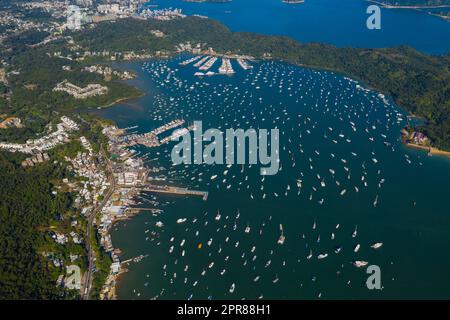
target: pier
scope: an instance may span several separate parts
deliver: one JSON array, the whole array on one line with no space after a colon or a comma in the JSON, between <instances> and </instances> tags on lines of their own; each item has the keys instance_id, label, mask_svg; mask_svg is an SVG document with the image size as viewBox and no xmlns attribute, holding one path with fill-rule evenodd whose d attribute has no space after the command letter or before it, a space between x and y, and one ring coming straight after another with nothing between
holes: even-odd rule
<instances>
[{"instance_id":1,"label":"pier","mask_svg":"<svg viewBox=\"0 0 450 320\"><path fill-rule=\"evenodd\" d=\"M131 134L122 136L114 139L115 144L116 143L122 144L126 146L133 146L137 144L143 145L149 147L157 147L161 145L161 144L157 136L168 131L176 128L182 126L186 121L182 119L176 119L149 132L141 134Z\"/></svg>"},{"instance_id":2,"label":"pier","mask_svg":"<svg viewBox=\"0 0 450 320\"><path fill-rule=\"evenodd\" d=\"M142 189L143 191L161 193L180 195L184 195L201 196L204 201L206 201L208 197L208 193L207 191L203 191L191 190L187 188L176 187L168 186L162 186L150 185L152 186L147 186Z\"/></svg>"},{"instance_id":3,"label":"pier","mask_svg":"<svg viewBox=\"0 0 450 320\"><path fill-rule=\"evenodd\" d=\"M204 57L194 64L193 66L197 68L204 64L210 57L211 56L208 56Z\"/></svg>"},{"instance_id":4,"label":"pier","mask_svg":"<svg viewBox=\"0 0 450 320\"><path fill-rule=\"evenodd\" d=\"M121 262L121 265L126 264L130 264L132 262L136 263L142 261L142 259L146 258L148 256L146 255L142 255L132 258L126 260Z\"/></svg>"},{"instance_id":5,"label":"pier","mask_svg":"<svg viewBox=\"0 0 450 320\"><path fill-rule=\"evenodd\" d=\"M182 128L175 131L174 131L172 135L164 138L159 142L161 146L172 141L177 141L179 137L180 137L186 134L195 129L195 125L191 125L186 128Z\"/></svg>"},{"instance_id":6,"label":"pier","mask_svg":"<svg viewBox=\"0 0 450 320\"><path fill-rule=\"evenodd\" d=\"M159 214L163 212L161 209L151 208L136 207L132 207L127 210L126 209L127 214L133 215L138 213L142 211L147 211L154 214Z\"/></svg>"}]
</instances>

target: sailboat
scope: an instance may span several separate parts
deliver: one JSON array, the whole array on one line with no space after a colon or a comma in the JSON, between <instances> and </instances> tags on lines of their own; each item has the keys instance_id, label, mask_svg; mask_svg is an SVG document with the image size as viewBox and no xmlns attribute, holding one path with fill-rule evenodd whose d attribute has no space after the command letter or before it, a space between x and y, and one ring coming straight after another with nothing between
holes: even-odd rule
<instances>
[{"instance_id":1,"label":"sailboat","mask_svg":"<svg viewBox=\"0 0 450 320\"><path fill-rule=\"evenodd\" d=\"M279 245L283 245L285 240L285 237L283 232L283 228L282 224L280 224L280 228L281 234L277 242Z\"/></svg>"},{"instance_id":2,"label":"sailboat","mask_svg":"<svg viewBox=\"0 0 450 320\"><path fill-rule=\"evenodd\" d=\"M359 226L356 226L354 231L352 235L352 238L355 238L357 235L357 227Z\"/></svg>"}]
</instances>

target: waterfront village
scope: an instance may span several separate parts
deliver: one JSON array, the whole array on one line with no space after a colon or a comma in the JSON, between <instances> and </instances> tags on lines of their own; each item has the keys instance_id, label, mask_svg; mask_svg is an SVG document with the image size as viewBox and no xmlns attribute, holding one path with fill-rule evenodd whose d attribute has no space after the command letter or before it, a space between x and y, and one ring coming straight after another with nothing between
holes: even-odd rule
<instances>
[{"instance_id":1,"label":"waterfront village","mask_svg":"<svg viewBox=\"0 0 450 320\"><path fill-rule=\"evenodd\" d=\"M21 13L6 10L0 14L0 25L7 25L5 35L0 38L0 42L10 34L31 30L48 32L49 36L40 42L30 46L35 47L44 45L59 39L65 40L69 53L63 53L57 50L53 52L46 52L48 56L64 60L81 62L85 65L80 71L102 75L105 81L118 80L128 80L134 78L135 74L128 71L114 70L109 66L97 64L88 65L90 60L111 61L120 61L139 60L155 58L165 58L174 53L187 53L197 56L181 64L185 66L191 63L198 69L195 76L231 75L235 73L230 60L235 58L244 71L253 67L245 61L254 59L252 57L218 53L205 43L190 43L189 41L175 45L174 50L158 50L154 52L138 51L140 52L130 51L119 52L106 50L100 51L94 51L89 48L84 48L76 43L71 35L63 32L64 30L75 31L91 27L102 21L112 21L125 18L145 20L150 19L163 20L182 19L187 16L179 9L156 9L154 5L143 5L144 1L136 0L117 0L100 3L89 0L75 0L70 2L64 1L50 1L30 2L16 5L20 8L28 10L40 10L52 16L55 20L50 23L44 24L30 20L26 25L20 22ZM53 92L65 93L80 101L93 97L109 94L109 88L106 84L92 83L82 85L65 80L54 85ZM20 119L11 118L0 126L20 126ZM158 39L166 36L162 31L154 29L149 32ZM10 70L3 74L2 78L6 79L19 73L19 70ZM218 71L210 70L219 58L223 59ZM71 62L62 67L63 71L72 72ZM64 133L55 133L58 137L63 138ZM7 63L2 61L3 65L7 67ZM4 73L5 69L0 68Z\"/></svg>"},{"instance_id":2,"label":"waterfront village","mask_svg":"<svg viewBox=\"0 0 450 320\"><path fill-rule=\"evenodd\" d=\"M140 144L149 147L156 147L169 142L193 127L184 128L185 121L181 119L174 120L147 133L139 134L127 133L127 129L120 129L112 125L104 125L102 132L107 139L107 149L96 152L88 138L75 134L81 129L75 121L66 116L62 116L56 126L57 130L49 133L35 140L28 140L25 144L0 142L0 149L11 152L17 152L31 155L21 163L25 167L38 165L43 162L51 160L48 151L58 146L74 140L79 141L83 151L79 151L75 157L64 156L66 167L74 174L73 179L64 178L61 185L57 186L52 193L56 195L62 188L77 194L74 204L80 215L93 222L99 235L101 245L105 252L109 254L112 261L109 274L102 290L100 299L115 299L115 284L119 275L127 271L126 266L132 262L138 262L146 256L140 256L122 262L119 256L120 250L114 248L109 231L113 224L117 221L128 218L143 210L150 212L156 217L162 210L157 209L158 201L152 201L153 208L136 208L139 193L144 191L157 193L201 196L205 201L209 193L171 186L155 184L149 174L158 172L160 168L147 168L137 152L129 147ZM80 244L84 242L83 236L75 228L66 233L55 230L49 231L49 236L59 245L63 246L69 243ZM66 265L67 274L61 274L58 278L57 285L72 289L83 291L83 280L74 278L69 274L74 269L74 265ZM56 268L64 267L64 262L60 255L54 252L42 252ZM79 259L79 255L71 252L69 261L73 262ZM70 226L77 227L78 219L74 219ZM86 273L93 272L90 265L83 278L86 278ZM161 221L154 224L161 227ZM91 286L88 282L85 286ZM167 135L169 131L173 132Z\"/></svg>"},{"instance_id":3,"label":"waterfront village","mask_svg":"<svg viewBox=\"0 0 450 320\"><path fill-rule=\"evenodd\" d=\"M10 35L32 30L49 32L50 34L40 45L54 41L61 37L62 31L67 30L79 30L86 26L104 21L114 21L120 19L130 18L139 19L154 19L166 21L168 20L186 17L179 9L164 9L156 10L153 5L143 5L149 1L143 0L112 0L108 1L76 0L71 1L63 0L45 0L41 1L18 2L14 6L6 7L4 11L0 11L0 26L5 26L5 30L0 37L0 43ZM51 16L51 19L47 21L40 19L28 19L27 14L30 12L44 13ZM13 8L11 11L7 10Z\"/></svg>"}]
</instances>

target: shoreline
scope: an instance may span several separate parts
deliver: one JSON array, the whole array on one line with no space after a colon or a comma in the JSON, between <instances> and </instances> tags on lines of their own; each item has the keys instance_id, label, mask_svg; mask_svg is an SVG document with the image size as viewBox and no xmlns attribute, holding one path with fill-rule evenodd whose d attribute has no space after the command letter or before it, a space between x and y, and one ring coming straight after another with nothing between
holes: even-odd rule
<instances>
[{"instance_id":1,"label":"shoreline","mask_svg":"<svg viewBox=\"0 0 450 320\"><path fill-rule=\"evenodd\" d=\"M450 10L450 5L427 6L412 6L404 5L406 6L392 5L386 4L382 2L374 0L365 0L368 2L381 6L382 8L389 9L406 9L413 10L428 14L428 15L440 18L446 21L450 21L450 16L446 16L426 11L428 9L436 9L443 8L441 9L449 8Z\"/></svg>"},{"instance_id":2,"label":"shoreline","mask_svg":"<svg viewBox=\"0 0 450 320\"><path fill-rule=\"evenodd\" d=\"M446 8L450 8L450 5L438 5L430 6L410 5L392 5L386 4L382 2L374 0L365 0L379 5L383 7L383 8L394 9L427 9Z\"/></svg>"},{"instance_id":3,"label":"shoreline","mask_svg":"<svg viewBox=\"0 0 450 320\"><path fill-rule=\"evenodd\" d=\"M424 150L425 152L426 150L429 155L435 155L444 156L450 158L450 151L441 150L437 148L431 146L427 146L416 144L411 142L407 142L405 141L404 143L407 147Z\"/></svg>"},{"instance_id":4,"label":"shoreline","mask_svg":"<svg viewBox=\"0 0 450 320\"><path fill-rule=\"evenodd\" d=\"M124 102L135 99L138 99L143 97L147 94L145 92L141 92L141 94L134 96L119 98L109 103L96 108L99 109L105 109L113 106L119 103ZM136 86L135 88L137 89Z\"/></svg>"},{"instance_id":5,"label":"shoreline","mask_svg":"<svg viewBox=\"0 0 450 320\"><path fill-rule=\"evenodd\" d=\"M401 134L401 138L402 142L406 147L418 149L422 150L427 152L428 156L436 155L450 158L450 151L445 151L429 145L424 145L411 142L408 138L409 134L410 133L402 129ZM413 114L412 117L416 117Z\"/></svg>"},{"instance_id":6,"label":"shoreline","mask_svg":"<svg viewBox=\"0 0 450 320\"><path fill-rule=\"evenodd\" d=\"M112 253L120 258L120 271L117 273L113 273L111 269L103 285L100 295L99 300L117 300L117 292L118 284L124 274L125 274L130 270L124 266L126 265L128 267L133 262L140 262L144 258L148 256L142 255L122 261L123 250L119 248L114 247L111 239L111 243L112 249ZM107 235L111 238L111 233L110 231L113 227L113 226L122 221L127 221L132 219L144 211L148 211L154 214L160 212L160 209L154 208L148 208L148 210L136 209L128 205L127 208L122 216L118 217L117 216L113 219L111 224L107 231L104 235ZM138 192L135 196L139 194Z\"/></svg>"}]
</instances>

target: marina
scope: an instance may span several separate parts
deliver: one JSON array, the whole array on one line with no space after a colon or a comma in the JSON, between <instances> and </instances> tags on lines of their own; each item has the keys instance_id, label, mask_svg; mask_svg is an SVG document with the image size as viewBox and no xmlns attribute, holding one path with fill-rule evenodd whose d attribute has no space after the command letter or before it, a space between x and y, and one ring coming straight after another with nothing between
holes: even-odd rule
<instances>
[{"instance_id":1,"label":"marina","mask_svg":"<svg viewBox=\"0 0 450 320\"><path fill-rule=\"evenodd\" d=\"M396 279L415 276L407 267L407 260L423 261L443 250L446 231L437 232L405 225L404 221L413 216L427 224L422 212L429 209L431 198L434 206L444 208L442 199L447 195L445 175L440 174L437 182L426 178L436 170L448 172L447 159L431 158L415 150L405 149L400 138L400 131L407 121L406 115L387 98L383 99L356 81L328 72L322 72L270 61L252 63L252 69L237 68L233 77L195 78L191 66L180 67L179 63L191 58L183 55L167 60L159 60L131 66L147 80L142 84L152 89L152 95L142 99L144 114L121 105L104 111L103 116L120 119L121 111L130 114L134 121L119 121L120 128L139 124L138 132L148 132L174 119L184 119L186 124L201 119L205 128L280 128L280 170L276 176L260 177L258 165L171 165L170 157L173 141L157 147L134 146L146 160L147 165L159 170L149 174L152 182L163 188L167 185L208 192L206 201L202 196L176 196L162 192L143 192L140 207L155 202L163 212L157 216L143 214L115 225L111 233L114 245L123 250L123 259L143 254L150 256L122 277L117 290L118 297L154 299L259 298L357 298L408 296L421 296L432 273L428 264L420 263L420 269L428 275L405 287ZM365 289L365 267L376 263L383 271L383 290L376 292ZM441 249L435 250L436 242L423 240L424 235L441 238ZM414 184L419 175L423 187L413 189L406 187ZM416 249L413 244L420 237L424 249ZM447 221L441 209L434 213ZM450 266L448 259L443 259L442 264Z\"/></svg>"}]
</instances>

